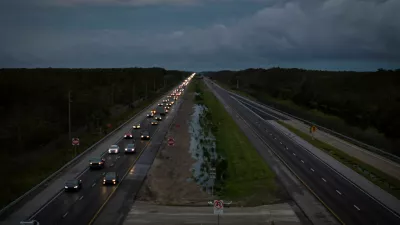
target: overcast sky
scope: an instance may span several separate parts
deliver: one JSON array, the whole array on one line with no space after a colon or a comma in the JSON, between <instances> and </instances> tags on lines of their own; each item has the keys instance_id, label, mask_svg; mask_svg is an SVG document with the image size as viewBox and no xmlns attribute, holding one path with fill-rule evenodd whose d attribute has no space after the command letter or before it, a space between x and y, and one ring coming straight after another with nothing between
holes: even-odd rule
<instances>
[{"instance_id":1,"label":"overcast sky","mask_svg":"<svg viewBox=\"0 0 400 225\"><path fill-rule=\"evenodd\" d=\"M375 70L379 68L400 68L400 0L0 0L0 67L148 67L157 66L171 69L204 70L239 69L277 66L337 70Z\"/></svg>"}]
</instances>

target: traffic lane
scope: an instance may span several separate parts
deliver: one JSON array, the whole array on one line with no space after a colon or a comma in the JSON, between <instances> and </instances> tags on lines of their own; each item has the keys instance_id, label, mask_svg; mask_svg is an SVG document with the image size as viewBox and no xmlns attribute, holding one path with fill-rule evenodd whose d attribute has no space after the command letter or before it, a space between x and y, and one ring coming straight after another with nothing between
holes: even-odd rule
<instances>
[{"instance_id":1,"label":"traffic lane","mask_svg":"<svg viewBox=\"0 0 400 225\"><path fill-rule=\"evenodd\" d=\"M73 208L68 215L70 215L68 218L66 217L60 220L59 220L57 224L88 224L96 213L100 208L107 200L110 196L116 187L115 185L111 190L107 189L109 187L101 185L100 189L101 189L102 193L100 202L96 199L86 203L86 205L82 204L77 207ZM137 158L141 151L145 151L146 148L151 141L140 141L137 143L141 150L137 152L136 157L132 157L128 160L116 171L119 175L121 179L128 171ZM157 131L153 130L151 134L153 134ZM133 155L131 154L127 154L126 156ZM94 194L92 198L96 198Z\"/></svg>"},{"instance_id":2,"label":"traffic lane","mask_svg":"<svg viewBox=\"0 0 400 225\"><path fill-rule=\"evenodd\" d=\"M89 192L85 192L82 199L79 199L79 202L73 202L77 204L69 205L68 210L62 210L58 209L58 214L53 216L47 219L46 224L55 224L54 221L57 221L56 224L71 224L71 220L75 224L87 224L91 218L106 200L111 193L113 189L106 189L102 184L102 180L104 172L109 172L114 171L118 173L121 179L123 174L131 165L140 153L148 143L148 141L142 141L139 137L137 142L136 140L136 153L132 154L124 154L122 150L125 145L132 143L132 139L122 139L118 144L121 150L119 154L107 154L105 159L116 157L116 160L114 164L110 164L107 171L104 171L97 181L96 185L92 186L91 190ZM149 131L151 135L154 134L156 127L150 127Z\"/></svg>"},{"instance_id":3,"label":"traffic lane","mask_svg":"<svg viewBox=\"0 0 400 225\"><path fill-rule=\"evenodd\" d=\"M231 97L233 97L237 99L241 102L247 105L247 104L251 104L255 107L268 111L269 116L273 118L275 119L273 120L288 120L288 118L271 110L266 110L266 109L259 106L246 99L242 98L240 98L232 94L228 93Z\"/></svg>"},{"instance_id":4,"label":"traffic lane","mask_svg":"<svg viewBox=\"0 0 400 225\"><path fill-rule=\"evenodd\" d=\"M309 171L315 173L315 171L319 171L316 178L309 179L312 175L303 174L303 176L298 175L308 184L312 184L314 192L323 199L326 204L331 207L340 218L349 224L399 224L400 222L398 218L378 203L362 192L329 168L318 159L313 156L309 152L304 150L299 146L291 145L292 142L285 136L279 132L276 132L275 135L284 140L286 144L292 147L288 147L295 152L296 156L304 158L297 161L297 169L305 167L298 164L305 164L306 160L312 164L314 172L310 169ZM257 119L254 115L254 118L248 119L251 121L257 121ZM269 126L268 130L275 132L273 128ZM365 210L359 210L360 206L365 207ZM291 156L286 156L285 161L291 158ZM348 193L348 195L342 197L343 193ZM328 192L325 192L326 188L324 187L328 187ZM264 133L264 129L258 132ZM279 139L275 142L278 144ZM256 126L253 122L253 127ZM241 108L245 107L235 106ZM276 144L274 149L277 148Z\"/></svg>"},{"instance_id":5,"label":"traffic lane","mask_svg":"<svg viewBox=\"0 0 400 225\"><path fill-rule=\"evenodd\" d=\"M322 172L321 173L318 180L322 181L330 187L332 192L340 199L346 199L346 206L357 215L359 215L358 218L369 222L369 224L391 224L395 223L400 224L400 218L395 215L359 189L324 164L317 158L309 152L297 146L296 151L300 157L304 157L304 161L308 158L311 162L312 166L319 168L317 169L313 169L315 174L317 170ZM275 134L281 138L285 138L290 143L291 141L283 134L276 132ZM261 116L263 111L259 110L253 111ZM339 204L338 211L342 209L344 206ZM348 216L348 212L343 214L344 216ZM272 126L268 129L274 130ZM352 221L358 221L357 219Z\"/></svg>"},{"instance_id":6,"label":"traffic lane","mask_svg":"<svg viewBox=\"0 0 400 225\"><path fill-rule=\"evenodd\" d=\"M106 186L102 184L103 175L91 190L90 192L85 194L83 199L76 204L72 205L68 210L62 213L63 215L56 220L56 224L86 224L90 221L92 217L107 199L116 187L117 186ZM136 159L140 153L145 148L148 143L141 141L137 141L137 152L133 154L127 154L121 153L121 163L114 166L110 168L109 172L117 172L121 179L126 170L130 169L129 168Z\"/></svg>"},{"instance_id":7,"label":"traffic lane","mask_svg":"<svg viewBox=\"0 0 400 225\"><path fill-rule=\"evenodd\" d=\"M102 178L104 172L109 166L117 161L116 155L106 158L106 166L104 169L96 170L89 170L81 175L78 179L81 179L83 183L81 191L73 192L65 192L61 186L60 188L61 194L56 198L52 201L36 215L33 218L39 222L44 221L54 221L55 218L58 218L63 211L67 211L70 206L75 203L78 198L77 196L86 194L90 189L90 186L97 181Z\"/></svg>"},{"instance_id":8,"label":"traffic lane","mask_svg":"<svg viewBox=\"0 0 400 225\"><path fill-rule=\"evenodd\" d=\"M102 170L90 170L82 174L79 178L83 181L83 185L82 189L77 193L63 193L54 200L37 215L34 218L39 221L55 221L56 218L60 218L60 216L63 212L67 212L70 207L82 196L88 196L87 189L87 184L93 185L94 184L102 179L103 174L108 171ZM120 148L120 152L123 152L123 150L128 143L136 142L136 150L140 152L142 141L137 142L133 140L140 140L140 133L133 139L121 139L117 144ZM114 166L117 162L117 160L123 164L124 159L118 160L122 157L117 154L107 154L107 150L103 153L105 153L106 165L106 169ZM150 125L150 119L144 118L141 123L141 126L149 131L152 136L153 133L156 127ZM142 129L131 129L131 134L133 130L134 131L138 131ZM81 195L78 197L76 196Z\"/></svg>"}]
</instances>

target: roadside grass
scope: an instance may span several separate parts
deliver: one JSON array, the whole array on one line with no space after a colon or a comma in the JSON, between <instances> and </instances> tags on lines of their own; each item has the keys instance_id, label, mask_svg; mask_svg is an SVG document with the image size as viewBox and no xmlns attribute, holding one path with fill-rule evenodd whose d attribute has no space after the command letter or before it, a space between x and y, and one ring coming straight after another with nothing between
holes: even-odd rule
<instances>
[{"instance_id":1,"label":"roadside grass","mask_svg":"<svg viewBox=\"0 0 400 225\"><path fill-rule=\"evenodd\" d=\"M6 171L10 173L7 179L7 185L4 185L0 194L0 209L4 207L11 202L41 182L68 162L73 159L75 153L69 141L68 143L64 143L52 151L40 152L42 151L32 152L31 154L15 156L1 154L1 163L0 167L2 171ZM153 101L165 94L165 90L138 104L134 109L130 109L123 113L108 120L107 123L114 125L107 133L119 126L126 121L131 118L140 111L148 106ZM97 132L96 133L87 131L80 136L80 145L77 149L76 154L81 153L104 137L107 134Z\"/></svg>"},{"instance_id":2,"label":"roadside grass","mask_svg":"<svg viewBox=\"0 0 400 225\"><path fill-rule=\"evenodd\" d=\"M347 122L340 117L324 113L322 111L301 106L289 99L283 99L275 98L264 92L247 89L242 89L238 90L234 87L218 81L214 81L222 87L235 93L255 101L263 103L273 108L275 108L311 122L325 127L371 145L395 154L395 152L387 150L392 148L392 142L388 139L382 133L371 127L364 129L349 125Z\"/></svg>"},{"instance_id":3,"label":"roadside grass","mask_svg":"<svg viewBox=\"0 0 400 225\"><path fill-rule=\"evenodd\" d=\"M396 179L374 167L359 160L328 144L317 139L313 139L310 135L303 132L281 121L277 122L292 132L311 144L315 147L324 151L342 163L355 171L369 180L383 189L397 198L400 199L400 181Z\"/></svg>"},{"instance_id":4,"label":"roadside grass","mask_svg":"<svg viewBox=\"0 0 400 225\"><path fill-rule=\"evenodd\" d=\"M222 185L217 190L218 194L225 199L237 201L244 205L256 205L273 203L280 200L278 194L279 190L276 180L276 176L260 156L256 150L228 113L220 102L206 86L203 82L195 81L197 86L197 92L200 92L199 98L195 99L197 103L202 102L208 109L207 118L212 127L211 129L216 139L216 152L225 159L226 165L222 166L217 166L216 176L218 181L223 176Z\"/></svg>"}]
</instances>

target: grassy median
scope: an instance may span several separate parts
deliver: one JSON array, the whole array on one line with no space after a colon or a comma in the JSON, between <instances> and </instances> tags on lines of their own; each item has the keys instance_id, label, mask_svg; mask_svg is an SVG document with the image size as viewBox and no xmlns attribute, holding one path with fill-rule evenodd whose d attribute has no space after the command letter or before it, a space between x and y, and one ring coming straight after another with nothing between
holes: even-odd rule
<instances>
[{"instance_id":1,"label":"grassy median","mask_svg":"<svg viewBox=\"0 0 400 225\"><path fill-rule=\"evenodd\" d=\"M396 197L400 199L400 181L390 176L376 168L359 160L328 144L317 139L314 139L309 135L279 120L278 123L285 127L295 134L311 144L315 147L322 150L326 152L334 158L363 176L380 187Z\"/></svg>"},{"instance_id":2,"label":"grassy median","mask_svg":"<svg viewBox=\"0 0 400 225\"><path fill-rule=\"evenodd\" d=\"M272 203L280 200L278 186L275 175L261 157L245 135L238 126L230 115L219 101L205 85L202 81L195 81L196 91L200 94L196 98L196 102L205 105L208 109L207 118L211 127L212 132L216 138L216 152L224 158L225 165L217 166L217 180L223 175L222 185L218 190L218 194L224 199L230 199L245 205L255 205Z\"/></svg>"}]
</instances>

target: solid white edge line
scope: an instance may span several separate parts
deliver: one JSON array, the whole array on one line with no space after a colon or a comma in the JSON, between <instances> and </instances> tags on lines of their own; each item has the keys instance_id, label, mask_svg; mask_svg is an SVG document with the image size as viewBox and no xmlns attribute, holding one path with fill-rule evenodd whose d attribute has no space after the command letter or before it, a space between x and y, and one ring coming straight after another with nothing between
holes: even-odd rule
<instances>
[{"instance_id":1,"label":"solid white edge line","mask_svg":"<svg viewBox=\"0 0 400 225\"><path fill-rule=\"evenodd\" d=\"M360 210L360 208L355 205L353 205L359 212Z\"/></svg>"},{"instance_id":2,"label":"solid white edge line","mask_svg":"<svg viewBox=\"0 0 400 225\"><path fill-rule=\"evenodd\" d=\"M341 195L343 194L339 191L337 190L336 190L337 193Z\"/></svg>"},{"instance_id":3,"label":"solid white edge line","mask_svg":"<svg viewBox=\"0 0 400 225\"><path fill-rule=\"evenodd\" d=\"M31 220L35 217L42 211L50 204L56 199L64 192L62 190L56 195L48 202L34 214L28 219Z\"/></svg>"},{"instance_id":4,"label":"solid white edge line","mask_svg":"<svg viewBox=\"0 0 400 225\"><path fill-rule=\"evenodd\" d=\"M369 193L365 190L360 187L355 183L335 169L326 162L317 156L308 149L302 146L298 143L293 140L290 136L284 133L278 129L274 129L277 131L286 136L291 140L299 147L307 151L308 153L330 169L345 180L351 184L356 188L362 192L377 203L386 209L398 218L400 218L400 214L398 214L396 210L393 210L393 209L382 202L374 196ZM239 104L240 104L246 108L260 118L264 120L264 122L268 122L257 114L252 110L245 106L240 102L237 100ZM236 100L236 98L232 96L230 97Z\"/></svg>"}]
</instances>

